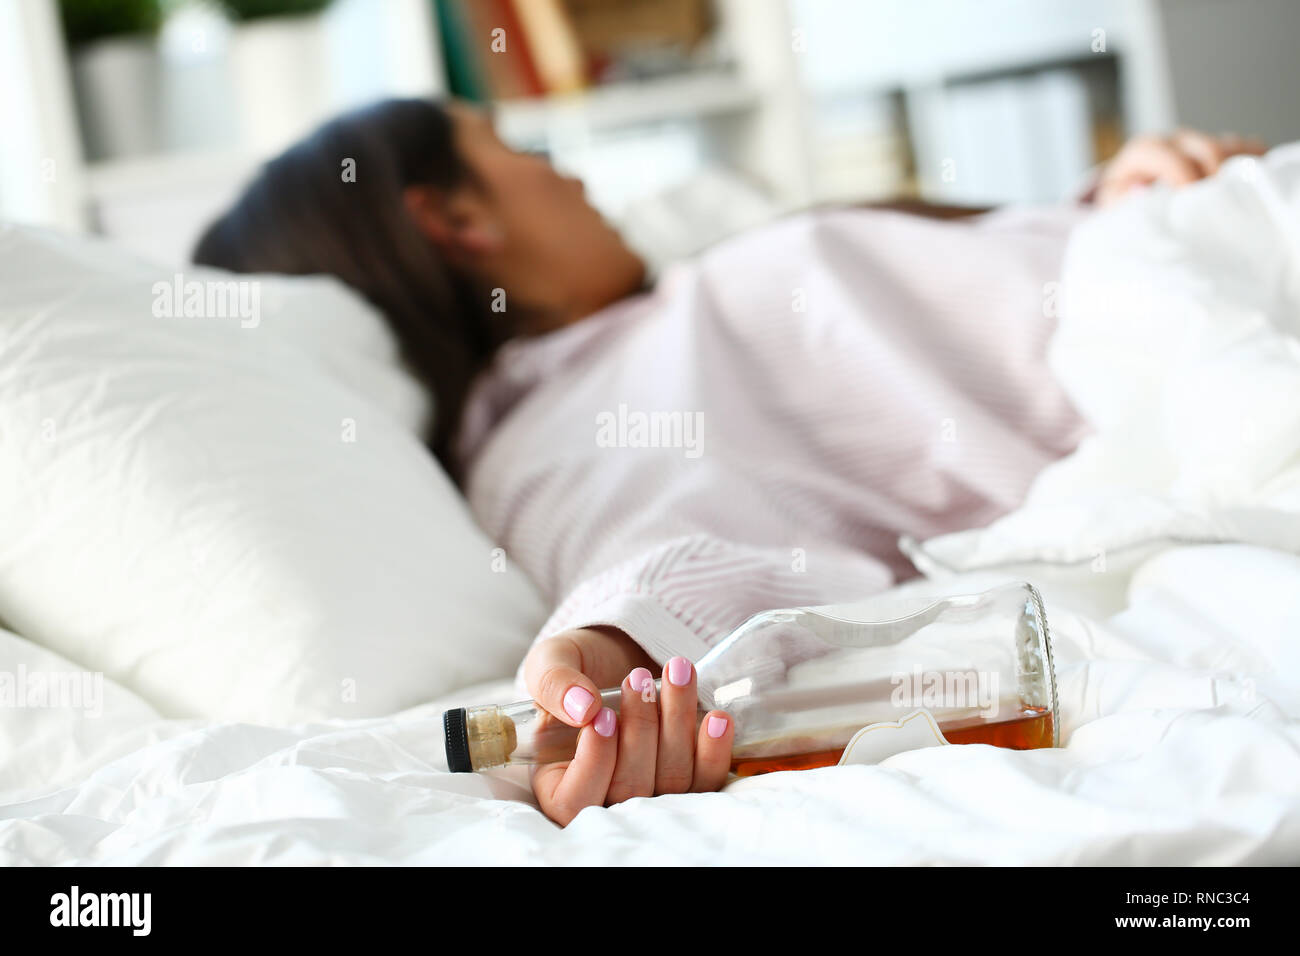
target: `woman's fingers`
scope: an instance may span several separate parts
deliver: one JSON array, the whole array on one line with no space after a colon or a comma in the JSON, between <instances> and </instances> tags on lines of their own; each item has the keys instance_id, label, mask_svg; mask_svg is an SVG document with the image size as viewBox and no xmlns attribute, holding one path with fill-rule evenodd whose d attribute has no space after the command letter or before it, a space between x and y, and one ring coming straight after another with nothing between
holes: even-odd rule
<instances>
[{"instance_id":1,"label":"woman's fingers","mask_svg":"<svg viewBox=\"0 0 1300 956\"><path fill-rule=\"evenodd\" d=\"M723 711L708 712L699 727L692 790L699 792L709 792L718 790L725 784L730 768L732 747L734 740L734 721Z\"/></svg>"},{"instance_id":2,"label":"woman's fingers","mask_svg":"<svg viewBox=\"0 0 1300 956\"><path fill-rule=\"evenodd\" d=\"M1215 174L1228 158L1241 154L1260 155L1266 152L1266 146L1256 140L1247 140L1230 134L1216 138L1192 129L1181 129L1168 138L1145 136L1130 141L1108 165L1097 187L1096 200L1100 205L1108 205L1135 187L1161 182L1174 186L1187 185Z\"/></svg>"},{"instance_id":3,"label":"woman's fingers","mask_svg":"<svg viewBox=\"0 0 1300 956\"><path fill-rule=\"evenodd\" d=\"M690 791L693 780L697 705L695 668L685 657L673 657L664 667L660 698L659 748L655 776L655 794L682 793Z\"/></svg>"},{"instance_id":4,"label":"woman's fingers","mask_svg":"<svg viewBox=\"0 0 1300 956\"><path fill-rule=\"evenodd\" d=\"M1258 140L1243 138L1234 134L1224 134L1216 138L1194 130L1182 129L1174 135L1174 142L1183 153L1191 157L1197 162L1205 176L1213 175L1227 159L1239 155L1261 155L1267 151L1266 145Z\"/></svg>"},{"instance_id":5,"label":"woman's fingers","mask_svg":"<svg viewBox=\"0 0 1300 956\"><path fill-rule=\"evenodd\" d=\"M546 816L565 826L585 807L615 804L635 797L720 789L726 782L734 739L733 720L723 711L712 711L697 728L697 676L691 661L677 656L666 663L657 696L652 673L638 663L621 682L620 716L599 703L599 687L614 683L603 678L611 667L649 657L606 632L586 629L569 632L539 643L530 651L524 670L529 690L544 710L562 722L582 728L573 760L538 767L533 776L533 789ZM605 682L598 686L589 675L595 673Z\"/></svg>"},{"instance_id":6,"label":"woman's fingers","mask_svg":"<svg viewBox=\"0 0 1300 956\"><path fill-rule=\"evenodd\" d=\"M599 688L583 671L583 658L581 649L573 637L565 634L542 641L527 656L525 666L525 678L529 693L542 708L558 719L572 726L581 726L595 717L599 709Z\"/></svg>"},{"instance_id":7,"label":"woman's fingers","mask_svg":"<svg viewBox=\"0 0 1300 956\"><path fill-rule=\"evenodd\" d=\"M1222 145L1209 135L1190 129L1179 129L1172 138L1172 144L1183 156L1188 158L1196 165L1198 174L1195 179L1205 178L1216 173L1227 155Z\"/></svg>"},{"instance_id":8,"label":"woman's fingers","mask_svg":"<svg viewBox=\"0 0 1300 956\"><path fill-rule=\"evenodd\" d=\"M533 777L533 790L544 813L561 826L566 826L583 808L604 805L614 771L618 753L618 719L613 710L606 707L599 710L594 720L580 732L574 758L566 763L551 764L538 768Z\"/></svg>"},{"instance_id":9,"label":"woman's fingers","mask_svg":"<svg viewBox=\"0 0 1300 956\"><path fill-rule=\"evenodd\" d=\"M1215 174L1226 160L1236 155L1261 155L1267 151L1266 145L1258 140L1243 138L1234 134L1226 134L1216 137L1191 129L1180 129L1171 138L1170 142L1173 148L1195 164L1199 173L1197 180Z\"/></svg>"},{"instance_id":10,"label":"woman's fingers","mask_svg":"<svg viewBox=\"0 0 1300 956\"><path fill-rule=\"evenodd\" d=\"M1249 155L1260 156L1265 154L1269 147L1265 142L1255 138L1244 138L1234 135L1229 137L1230 142L1226 147L1229 151L1229 155Z\"/></svg>"},{"instance_id":11,"label":"woman's fingers","mask_svg":"<svg viewBox=\"0 0 1300 956\"><path fill-rule=\"evenodd\" d=\"M1139 150L1132 165L1133 178L1140 182L1162 181L1176 186L1190 184L1202 177L1200 166L1194 159L1183 152L1171 141L1154 139L1145 142Z\"/></svg>"},{"instance_id":12,"label":"woman's fingers","mask_svg":"<svg viewBox=\"0 0 1300 956\"><path fill-rule=\"evenodd\" d=\"M659 732L659 710L653 675L644 667L637 667L623 680L620 716L620 729L617 761L605 803L613 804L637 797L650 796L654 794Z\"/></svg>"},{"instance_id":13,"label":"woman's fingers","mask_svg":"<svg viewBox=\"0 0 1300 956\"><path fill-rule=\"evenodd\" d=\"M545 710L572 726L580 726L595 716L599 706L596 702L600 689L617 685L632 668L653 663L645 651L622 631L605 626L569 630L539 642L530 650L525 660L524 675L529 693Z\"/></svg>"},{"instance_id":14,"label":"woman's fingers","mask_svg":"<svg viewBox=\"0 0 1300 956\"><path fill-rule=\"evenodd\" d=\"M1225 133L1212 138L1194 131L1188 131L1195 135L1211 139L1218 154L1220 164L1230 158L1239 155L1246 155L1259 156L1267 152L1268 148L1266 144L1258 139L1245 137L1231 133Z\"/></svg>"}]
</instances>

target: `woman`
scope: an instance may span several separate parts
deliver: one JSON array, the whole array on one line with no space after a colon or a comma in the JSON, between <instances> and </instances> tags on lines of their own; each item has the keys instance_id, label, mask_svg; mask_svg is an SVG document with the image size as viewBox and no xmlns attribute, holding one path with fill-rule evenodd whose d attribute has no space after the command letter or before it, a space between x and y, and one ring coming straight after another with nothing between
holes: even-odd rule
<instances>
[{"instance_id":1,"label":"woman","mask_svg":"<svg viewBox=\"0 0 1300 956\"><path fill-rule=\"evenodd\" d=\"M672 269L649 291L642 262L585 201L580 183L500 143L487 116L463 105L395 100L336 120L267 165L236 205L203 235L195 261L238 271L334 274L369 298L392 322L408 362L437 399L430 447L461 484L480 522L538 584L555 609L520 669L526 691L559 720L583 728L574 760L537 769L532 783L542 810L564 825L582 809L655 794L718 789L726 780L734 729L726 713L714 711L697 727L693 659L752 612L772 607L830 603L860 597L911 573L895 544L901 532L922 537L986 523L1015 507L1040 468L1070 451L1087 428L1047 370L1045 351L1052 329L1043 295L1056 279L1068 231L1090 208L1157 179L1177 186L1210 175L1230 154L1262 151L1257 144L1191 133L1132 141L1102 172L1083 203L944 222L876 210L828 209L793 216L726 242ZM597 706L598 687L622 685L621 715ZM656 699L652 669L664 678Z\"/></svg>"}]
</instances>

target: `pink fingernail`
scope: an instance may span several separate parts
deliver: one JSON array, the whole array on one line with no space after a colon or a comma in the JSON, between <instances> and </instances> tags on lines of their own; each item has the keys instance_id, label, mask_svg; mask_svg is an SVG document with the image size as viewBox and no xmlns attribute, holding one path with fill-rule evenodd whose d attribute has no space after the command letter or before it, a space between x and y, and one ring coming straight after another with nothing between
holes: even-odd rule
<instances>
[{"instance_id":1,"label":"pink fingernail","mask_svg":"<svg viewBox=\"0 0 1300 956\"><path fill-rule=\"evenodd\" d=\"M563 700L564 710L574 720L581 723L594 698L591 693L578 685L574 685L566 693Z\"/></svg>"},{"instance_id":2,"label":"pink fingernail","mask_svg":"<svg viewBox=\"0 0 1300 956\"><path fill-rule=\"evenodd\" d=\"M628 677L629 686L636 691L644 693L648 681L653 687L653 678L651 672L647 669L643 667L637 667L631 671Z\"/></svg>"},{"instance_id":3,"label":"pink fingernail","mask_svg":"<svg viewBox=\"0 0 1300 956\"><path fill-rule=\"evenodd\" d=\"M716 739L721 737L726 733L728 726L728 718L715 715L711 715L708 720L707 725L707 733L709 737Z\"/></svg>"},{"instance_id":4,"label":"pink fingernail","mask_svg":"<svg viewBox=\"0 0 1300 956\"><path fill-rule=\"evenodd\" d=\"M593 723L593 726L597 733L603 737L607 738L613 735L616 729L617 724L615 712L610 708L606 707L601 709Z\"/></svg>"},{"instance_id":5,"label":"pink fingernail","mask_svg":"<svg viewBox=\"0 0 1300 956\"><path fill-rule=\"evenodd\" d=\"M689 683L692 675L692 666L689 660L679 656L669 660L667 664L667 673L670 683L676 686L683 686Z\"/></svg>"}]
</instances>

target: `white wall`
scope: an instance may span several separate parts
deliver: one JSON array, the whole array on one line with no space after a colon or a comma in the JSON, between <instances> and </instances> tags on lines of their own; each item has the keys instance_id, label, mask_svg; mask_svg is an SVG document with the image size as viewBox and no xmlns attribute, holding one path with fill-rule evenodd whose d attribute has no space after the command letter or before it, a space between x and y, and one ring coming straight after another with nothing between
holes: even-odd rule
<instances>
[{"instance_id":1,"label":"white wall","mask_svg":"<svg viewBox=\"0 0 1300 956\"><path fill-rule=\"evenodd\" d=\"M1168 50L1174 110L1179 123L1214 132L1234 131L1259 137L1272 144L1300 140L1300 3L1295 0L1160 0L1160 13Z\"/></svg>"},{"instance_id":2,"label":"white wall","mask_svg":"<svg viewBox=\"0 0 1300 956\"><path fill-rule=\"evenodd\" d=\"M1067 56L1088 56L1093 29L1118 25L1109 0L853 0L791 0L791 24L803 32L807 50L799 59L804 77L813 93L819 94L859 88L923 86L947 76L997 70L1011 63L1045 62Z\"/></svg>"}]
</instances>

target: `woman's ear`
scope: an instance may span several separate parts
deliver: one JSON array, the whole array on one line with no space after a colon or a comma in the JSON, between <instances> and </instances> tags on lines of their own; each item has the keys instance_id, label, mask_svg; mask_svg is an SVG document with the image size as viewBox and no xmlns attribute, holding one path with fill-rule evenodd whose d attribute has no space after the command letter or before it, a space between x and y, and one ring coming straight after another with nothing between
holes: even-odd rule
<instances>
[{"instance_id":1,"label":"woman's ear","mask_svg":"<svg viewBox=\"0 0 1300 956\"><path fill-rule=\"evenodd\" d=\"M425 185L412 185L403 190L403 200L407 213L420 231L448 260L458 265L468 267L481 264L502 249L505 237L486 203L469 189L460 189L450 192Z\"/></svg>"}]
</instances>

